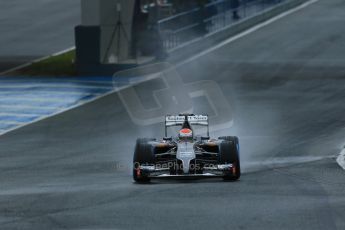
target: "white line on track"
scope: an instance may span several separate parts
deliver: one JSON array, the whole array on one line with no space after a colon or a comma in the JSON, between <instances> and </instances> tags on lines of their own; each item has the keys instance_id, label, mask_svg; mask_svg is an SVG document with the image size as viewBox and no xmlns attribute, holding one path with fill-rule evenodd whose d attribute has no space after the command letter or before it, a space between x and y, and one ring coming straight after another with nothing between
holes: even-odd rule
<instances>
[{"instance_id":1,"label":"white line on track","mask_svg":"<svg viewBox=\"0 0 345 230\"><path fill-rule=\"evenodd\" d=\"M22 104L35 103L60 103L65 103L63 102L70 103L76 101L74 100L79 100L83 98L65 98L43 97L33 97L25 96L24 98L22 97L13 96L13 97L4 98L0 98L0 103L8 102L18 103Z\"/></svg>"},{"instance_id":2,"label":"white line on track","mask_svg":"<svg viewBox=\"0 0 345 230\"><path fill-rule=\"evenodd\" d=\"M61 82L68 83L77 83L87 85L101 85L105 86L113 84L112 83L111 81L103 80L98 80L100 81L94 80L81 79L83 78L78 79L58 78L54 78L46 77L45 79L37 78L28 78L27 76L27 79L18 77L14 77L0 76L0 83L17 83L20 81L25 82L32 82L34 81L43 83L45 82L50 83L53 81L54 83L61 84Z\"/></svg>"},{"instance_id":3,"label":"white line on track","mask_svg":"<svg viewBox=\"0 0 345 230\"><path fill-rule=\"evenodd\" d=\"M0 96L4 96L3 97L7 96L12 98L13 95L19 95L27 97L28 96L33 95L31 96L36 96L40 94L48 94L44 96L78 96L82 97L91 96L97 96L103 93L88 93L82 90L78 91L56 91L52 89L53 90L37 90L33 91L29 90L27 91L19 90L3 91L1 92L0 90Z\"/></svg>"},{"instance_id":4,"label":"white line on track","mask_svg":"<svg viewBox=\"0 0 345 230\"><path fill-rule=\"evenodd\" d=\"M269 25L287 16L303 9L319 1L320 0L311 0L303 4L281 14L255 26L243 32L224 41L215 46L204 51L184 61L177 64L176 66L180 66L197 59L224 46L233 42L252 33L256 32L256 31ZM48 116L45 116L33 121L8 130L0 135L0 136L15 130L23 127L46 119L76 108L85 104L90 103L124 89L129 87L132 85L127 85L110 91L104 94L87 101L80 102L75 105L71 107L62 109ZM4 75L12 71L6 71L5 74L0 72L0 75ZM19 67L14 69L17 70L21 68ZM31 65L30 63L25 66ZM65 50L61 53L66 52ZM138 84L138 82L135 83Z\"/></svg>"},{"instance_id":5,"label":"white line on track","mask_svg":"<svg viewBox=\"0 0 345 230\"><path fill-rule=\"evenodd\" d=\"M337 162L341 168L342 167L345 171L345 150L344 148L337 158Z\"/></svg>"},{"instance_id":6,"label":"white line on track","mask_svg":"<svg viewBox=\"0 0 345 230\"><path fill-rule=\"evenodd\" d=\"M17 113L6 113L0 112L0 116L7 116L22 117L38 117L42 115L37 114L33 114Z\"/></svg>"},{"instance_id":7,"label":"white line on track","mask_svg":"<svg viewBox=\"0 0 345 230\"><path fill-rule=\"evenodd\" d=\"M237 40L255 32L289 15L301 10L319 1L320 0L311 0L303 4L285 12L272 18L249 29L224 41L200 53L193 56L178 64L176 66L180 66L195 60L218 49L226 45L234 42Z\"/></svg>"},{"instance_id":8,"label":"white line on track","mask_svg":"<svg viewBox=\"0 0 345 230\"><path fill-rule=\"evenodd\" d=\"M11 105L0 105L0 110L4 110L3 111L10 109L20 109L37 110L43 110L48 109L52 110L57 108L54 106L43 106L45 107L34 105L21 105L13 104Z\"/></svg>"},{"instance_id":9,"label":"white line on track","mask_svg":"<svg viewBox=\"0 0 345 230\"><path fill-rule=\"evenodd\" d=\"M23 125L27 124L25 122L11 121L1 121L1 124L12 125L22 125L25 124Z\"/></svg>"},{"instance_id":10,"label":"white line on track","mask_svg":"<svg viewBox=\"0 0 345 230\"><path fill-rule=\"evenodd\" d=\"M16 67L10 69L0 73L0 76L3 76L7 74L18 70L26 67L31 65L31 64L46 60L47 59L51 57L57 56L64 53L71 51L76 48L74 46L69 48L58 52L51 55L40 58Z\"/></svg>"},{"instance_id":11,"label":"white line on track","mask_svg":"<svg viewBox=\"0 0 345 230\"><path fill-rule=\"evenodd\" d=\"M45 88L43 87L60 88L64 88L83 89L109 89L112 87L110 86L100 86L90 85L72 84L65 83L55 84L54 85L47 83L31 83L19 85L18 84L5 84L0 86L0 89L23 89L36 87Z\"/></svg>"}]
</instances>

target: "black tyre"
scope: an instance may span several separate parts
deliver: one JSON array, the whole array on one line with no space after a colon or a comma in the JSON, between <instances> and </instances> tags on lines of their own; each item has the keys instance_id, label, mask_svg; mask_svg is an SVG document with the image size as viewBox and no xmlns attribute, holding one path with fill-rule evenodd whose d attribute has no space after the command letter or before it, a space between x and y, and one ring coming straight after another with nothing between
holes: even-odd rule
<instances>
[{"instance_id":1,"label":"black tyre","mask_svg":"<svg viewBox=\"0 0 345 230\"><path fill-rule=\"evenodd\" d=\"M239 151L239 147L238 138L236 137L227 138L227 139L218 138L224 140L220 143L219 150L219 163L222 164L233 164L235 169L231 172L226 173L223 178L226 180L234 181L239 179L241 175L240 162Z\"/></svg>"},{"instance_id":2,"label":"black tyre","mask_svg":"<svg viewBox=\"0 0 345 230\"><path fill-rule=\"evenodd\" d=\"M217 139L224 140L233 142L237 145L239 145L239 140L237 136L222 136Z\"/></svg>"},{"instance_id":3,"label":"black tyre","mask_svg":"<svg viewBox=\"0 0 345 230\"><path fill-rule=\"evenodd\" d=\"M152 165L155 163L155 159L152 145L148 142L150 141L154 141L156 139L150 138L139 138L141 139L137 139L137 140L134 153L133 162L133 177L134 181L141 183L148 182L150 181L150 178L141 171L139 169L140 165Z\"/></svg>"}]
</instances>

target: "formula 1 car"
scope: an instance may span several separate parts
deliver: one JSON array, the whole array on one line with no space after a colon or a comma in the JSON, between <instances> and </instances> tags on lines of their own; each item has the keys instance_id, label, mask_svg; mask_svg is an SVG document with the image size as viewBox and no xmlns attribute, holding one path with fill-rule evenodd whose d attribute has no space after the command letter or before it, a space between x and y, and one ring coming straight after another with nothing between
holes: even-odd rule
<instances>
[{"instance_id":1,"label":"formula 1 car","mask_svg":"<svg viewBox=\"0 0 345 230\"><path fill-rule=\"evenodd\" d=\"M148 182L154 178L168 178L193 177L197 178L202 177L221 177L225 180L233 181L239 179L241 174L239 152L239 139L235 136L223 136L213 140L209 136L209 127L208 116L203 115L185 114L181 114L177 116L168 115L165 119L165 136L162 140L157 140L153 138L137 138L133 161L133 179L137 182ZM207 136L194 135L194 131L192 126L203 126L207 127ZM167 127L180 126L177 137L168 137L167 132Z\"/></svg>"}]
</instances>

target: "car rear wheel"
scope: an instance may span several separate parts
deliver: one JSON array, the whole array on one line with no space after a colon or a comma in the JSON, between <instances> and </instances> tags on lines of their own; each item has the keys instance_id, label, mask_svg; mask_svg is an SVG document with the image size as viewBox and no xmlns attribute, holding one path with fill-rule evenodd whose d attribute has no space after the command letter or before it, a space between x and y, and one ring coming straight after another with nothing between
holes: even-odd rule
<instances>
[{"instance_id":1,"label":"car rear wheel","mask_svg":"<svg viewBox=\"0 0 345 230\"><path fill-rule=\"evenodd\" d=\"M241 175L240 163L239 152L239 145L238 138L236 137L232 137L228 136L226 137L221 137L218 139L224 140L220 143L219 150L219 163L222 164L232 164L233 166L232 170L228 172L226 172L223 178L225 180L231 181L235 181L239 179Z\"/></svg>"},{"instance_id":2,"label":"car rear wheel","mask_svg":"<svg viewBox=\"0 0 345 230\"><path fill-rule=\"evenodd\" d=\"M139 138L141 139L137 139L133 160L133 178L135 182L142 183L149 182L150 180L149 175L145 174L146 173L139 169L141 165L153 165L155 160L153 148L149 141L153 141L156 139L150 138Z\"/></svg>"},{"instance_id":3,"label":"car rear wheel","mask_svg":"<svg viewBox=\"0 0 345 230\"><path fill-rule=\"evenodd\" d=\"M222 136L217 139L224 140L233 142L237 145L239 145L239 140L237 136Z\"/></svg>"}]
</instances>

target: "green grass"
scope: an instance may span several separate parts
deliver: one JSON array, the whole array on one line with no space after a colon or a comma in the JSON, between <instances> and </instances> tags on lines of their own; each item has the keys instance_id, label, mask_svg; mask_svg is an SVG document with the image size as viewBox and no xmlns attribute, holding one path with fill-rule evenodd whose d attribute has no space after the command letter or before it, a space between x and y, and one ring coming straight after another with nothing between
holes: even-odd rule
<instances>
[{"instance_id":1,"label":"green grass","mask_svg":"<svg viewBox=\"0 0 345 230\"><path fill-rule=\"evenodd\" d=\"M38 76L73 76L77 75L75 66L74 61L75 63L75 50L73 50L56 56L52 56L46 59L32 64L19 70L15 71L15 75Z\"/></svg>"}]
</instances>

